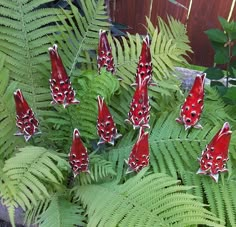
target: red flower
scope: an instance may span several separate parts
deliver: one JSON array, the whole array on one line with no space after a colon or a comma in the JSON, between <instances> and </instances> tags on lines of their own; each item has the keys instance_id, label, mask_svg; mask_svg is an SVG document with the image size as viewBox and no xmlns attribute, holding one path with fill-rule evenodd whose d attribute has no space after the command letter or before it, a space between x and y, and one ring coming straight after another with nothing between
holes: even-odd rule
<instances>
[{"instance_id":1,"label":"red flower","mask_svg":"<svg viewBox=\"0 0 236 227\"><path fill-rule=\"evenodd\" d=\"M15 133L15 135L23 135L26 141L28 141L34 134L39 133L38 126L39 124L37 119L35 118L34 113L28 104L23 96L23 95L19 88L15 93L14 91L14 95L16 110L16 125L19 129L19 132Z\"/></svg>"},{"instance_id":2,"label":"red flower","mask_svg":"<svg viewBox=\"0 0 236 227\"><path fill-rule=\"evenodd\" d=\"M197 75L195 79L194 83L182 107L181 108L180 117L175 119L179 124L184 124L186 130L191 127L198 128L202 129L202 127L198 122L200 118L204 105L204 82L206 74L201 74L203 75Z\"/></svg>"},{"instance_id":3,"label":"red flower","mask_svg":"<svg viewBox=\"0 0 236 227\"><path fill-rule=\"evenodd\" d=\"M148 85L156 85L156 84L152 82L152 66L150 48L150 40L148 34L143 40L142 47L137 68L137 71L135 77L135 83L131 85L138 85L139 81L139 79L140 77L142 82L147 76L148 78Z\"/></svg>"},{"instance_id":4,"label":"red flower","mask_svg":"<svg viewBox=\"0 0 236 227\"><path fill-rule=\"evenodd\" d=\"M105 67L107 71L112 73L113 75L115 72L114 60L112 54L111 47L109 44L107 36L106 31L99 30L99 37L98 54L97 58L98 66L98 72L100 73L101 68L104 67Z\"/></svg>"},{"instance_id":5,"label":"red flower","mask_svg":"<svg viewBox=\"0 0 236 227\"><path fill-rule=\"evenodd\" d=\"M129 165L127 172L127 173L134 172L132 171L138 172L144 168L145 167L149 165L149 151L148 136L148 132L144 132L144 128L140 128L139 135L137 142L134 145L130 154L128 161L125 162Z\"/></svg>"},{"instance_id":6,"label":"red flower","mask_svg":"<svg viewBox=\"0 0 236 227\"><path fill-rule=\"evenodd\" d=\"M69 156L69 162L71 166L74 176L75 177L81 172L87 172L89 173L88 167L89 161L87 150L87 149L84 145L80 137L80 134L78 129L74 129L73 136L73 140L70 152L68 156Z\"/></svg>"},{"instance_id":7,"label":"red flower","mask_svg":"<svg viewBox=\"0 0 236 227\"><path fill-rule=\"evenodd\" d=\"M64 108L68 105L71 104L77 104L80 102L79 101L75 99L75 92L72 87L71 83L64 67L61 59L58 53L56 44L54 44L53 47L49 47L49 51L51 62L51 69L52 67L51 79L49 80L50 84L51 93L53 100L50 104L62 104Z\"/></svg>"},{"instance_id":8,"label":"red flower","mask_svg":"<svg viewBox=\"0 0 236 227\"><path fill-rule=\"evenodd\" d=\"M228 122L225 122L223 126L216 134L211 141L206 147L204 151L203 151L200 159L199 160L200 164L200 168L197 173L198 174L203 174L208 175L216 182L218 182L219 174L220 172L224 172L228 171L226 168L226 163L228 160L228 150L232 131L230 131L230 126Z\"/></svg>"},{"instance_id":9,"label":"red flower","mask_svg":"<svg viewBox=\"0 0 236 227\"><path fill-rule=\"evenodd\" d=\"M126 119L126 121L132 124L134 129L137 128L141 127L145 127L149 128L150 111L151 107L149 103L148 88L147 89L148 85L149 78L147 75L146 78L142 78L141 75L138 75L139 79L138 86L137 86L131 102L130 105L130 110L128 114L128 119Z\"/></svg>"},{"instance_id":10,"label":"red flower","mask_svg":"<svg viewBox=\"0 0 236 227\"><path fill-rule=\"evenodd\" d=\"M114 145L114 140L120 137L121 135L122 134L118 134L117 129L112 116L104 100L104 98L102 98L99 96L97 97L98 101L98 112L97 127L97 131L100 138L98 144L107 143Z\"/></svg>"}]
</instances>

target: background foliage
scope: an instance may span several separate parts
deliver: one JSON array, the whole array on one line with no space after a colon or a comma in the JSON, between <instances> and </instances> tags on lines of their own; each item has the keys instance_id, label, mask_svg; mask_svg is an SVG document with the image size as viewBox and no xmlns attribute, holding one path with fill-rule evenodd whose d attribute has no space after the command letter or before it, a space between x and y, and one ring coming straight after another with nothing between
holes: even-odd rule
<instances>
[{"instance_id":1,"label":"background foliage","mask_svg":"<svg viewBox=\"0 0 236 227\"><path fill-rule=\"evenodd\" d=\"M174 121L184 100L185 93L180 90L179 81L172 74L174 66L187 64L185 57L190 50L185 28L182 24L170 17L167 24L159 17L156 24L152 24L147 17L147 31L150 35L153 67L153 80L159 85L150 87L149 92L151 104L151 128L149 132L150 156L150 166L139 173L125 174L127 167L124 161L128 157L138 133L124 123L134 90L130 85L134 80L138 60L141 49L142 37L128 34L120 39L109 36L117 72L114 76L103 70L100 77L97 72L96 59L99 29L111 30L103 0L81 0L78 8L75 4L69 1L66 8L45 8L45 4L53 1L47 0L0 0L0 176L0 194L2 201L8 208L12 226L14 226L14 212L16 207L21 206L26 212L26 224L37 223L41 226L69 227L75 224L82 226L153 226L156 222L161 226L196 226L200 224L211 226L231 226L235 224L236 202L233 192L235 185L235 137L234 132L230 148L229 174L221 174L220 181L217 185L208 177L200 176L195 174L199 166L197 160L205 146L227 119L235 127L233 107L226 106L214 89L206 87L205 107L201 121L205 129L185 131L183 127ZM66 110L59 106L49 106L51 101L48 80L50 76L50 65L47 48L57 42L66 69L81 103L77 106L69 106ZM33 138L26 144L23 139L12 136L16 130L13 93L16 88L20 88L39 119L42 134ZM104 96L118 127L118 131L124 135L113 147L106 145L97 147L96 123L97 111L97 95ZM90 166L91 174L81 173L71 184L67 184L72 172L66 158L72 141L72 132L75 127L79 128L82 138L89 150Z\"/></svg>"},{"instance_id":2,"label":"background foliage","mask_svg":"<svg viewBox=\"0 0 236 227\"><path fill-rule=\"evenodd\" d=\"M213 48L215 52L214 59L214 66L209 68L206 70L207 76L211 80L211 86L214 86L218 91L224 100L228 104L236 104L236 89L234 85L236 85L235 76L236 78L236 61L235 63L236 49L235 43L236 37L236 22L234 21L229 22L225 19L219 16L219 21L222 27L222 30L218 29L210 29L205 32L211 42Z\"/></svg>"}]
</instances>

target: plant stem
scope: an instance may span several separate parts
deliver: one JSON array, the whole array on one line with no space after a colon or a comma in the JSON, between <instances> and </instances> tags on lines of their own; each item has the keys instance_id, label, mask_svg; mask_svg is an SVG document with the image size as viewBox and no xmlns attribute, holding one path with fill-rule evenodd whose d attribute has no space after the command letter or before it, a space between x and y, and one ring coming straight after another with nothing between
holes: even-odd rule
<instances>
[{"instance_id":1,"label":"plant stem","mask_svg":"<svg viewBox=\"0 0 236 227\"><path fill-rule=\"evenodd\" d=\"M149 9L149 18L151 21L152 8L153 4L153 0L151 0L150 6Z\"/></svg>"}]
</instances>

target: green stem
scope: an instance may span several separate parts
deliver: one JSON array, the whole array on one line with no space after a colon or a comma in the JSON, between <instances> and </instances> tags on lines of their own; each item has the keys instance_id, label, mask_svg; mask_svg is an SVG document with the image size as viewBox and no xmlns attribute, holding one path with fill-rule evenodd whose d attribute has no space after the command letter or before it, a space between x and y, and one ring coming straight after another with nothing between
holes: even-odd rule
<instances>
[{"instance_id":1,"label":"green stem","mask_svg":"<svg viewBox=\"0 0 236 227\"><path fill-rule=\"evenodd\" d=\"M153 0L151 0L150 6L149 9L149 18L151 21L152 8L153 4Z\"/></svg>"}]
</instances>

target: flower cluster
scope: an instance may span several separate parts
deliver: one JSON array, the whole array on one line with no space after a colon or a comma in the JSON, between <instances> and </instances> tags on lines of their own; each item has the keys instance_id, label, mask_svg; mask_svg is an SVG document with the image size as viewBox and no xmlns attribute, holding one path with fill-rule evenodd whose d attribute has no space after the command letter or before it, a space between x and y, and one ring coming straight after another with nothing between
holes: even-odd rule
<instances>
[{"instance_id":1,"label":"flower cluster","mask_svg":"<svg viewBox=\"0 0 236 227\"><path fill-rule=\"evenodd\" d=\"M127 173L135 171L138 172L149 165L149 152L148 131L144 131L150 128L149 124L151 107L149 102L148 89L150 85L156 85L152 80L152 60L150 48L150 40L148 35L143 39L142 46L134 82L131 86L135 86L134 94L130 104L130 108L126 122L130 123L134 129L139 128L139 134L137 140L132 149L127 162L128 168ZM222 128L216 134L203 152L199 159L200 168L196 174L203 174L208 175L217 182L219 177L219 173L227 171L226 164L228 160L228 150L232 132L229 123L225 122ZM59 54L57 45L55 43L52 47L48 48L51 62L51 77L49 81L52 99L52 104L60 104L65 108L71 104L79 104L79 101L74 97L76 95ZM192 128L202 128L199 122L204 106L204 82L206 75L202 74L196 76L195 80L192 87L181 108L180 115L176 120L178 123L183 124L186 130ZM34 134L39 133L39 123L33 111L24 97L20 89L14 91L14 95L16 110L16 125L20 130L14 135L23 135L27 142ZM100 139L97 145L107 143L113 145L120 136L113 118L103 97L97 96L98 107L97 128L97 133ZM83 143L78 129L74 129L72 144L69 155L69 163L75 176L82 172L89 172L89 158L87 150ZM100 30L99 35L98 54L97 59L99 75L102 67L105 67L108 72L115 74L115 67L110 44L109 44L106 32Z\"/></svg>"}]
</instances>

